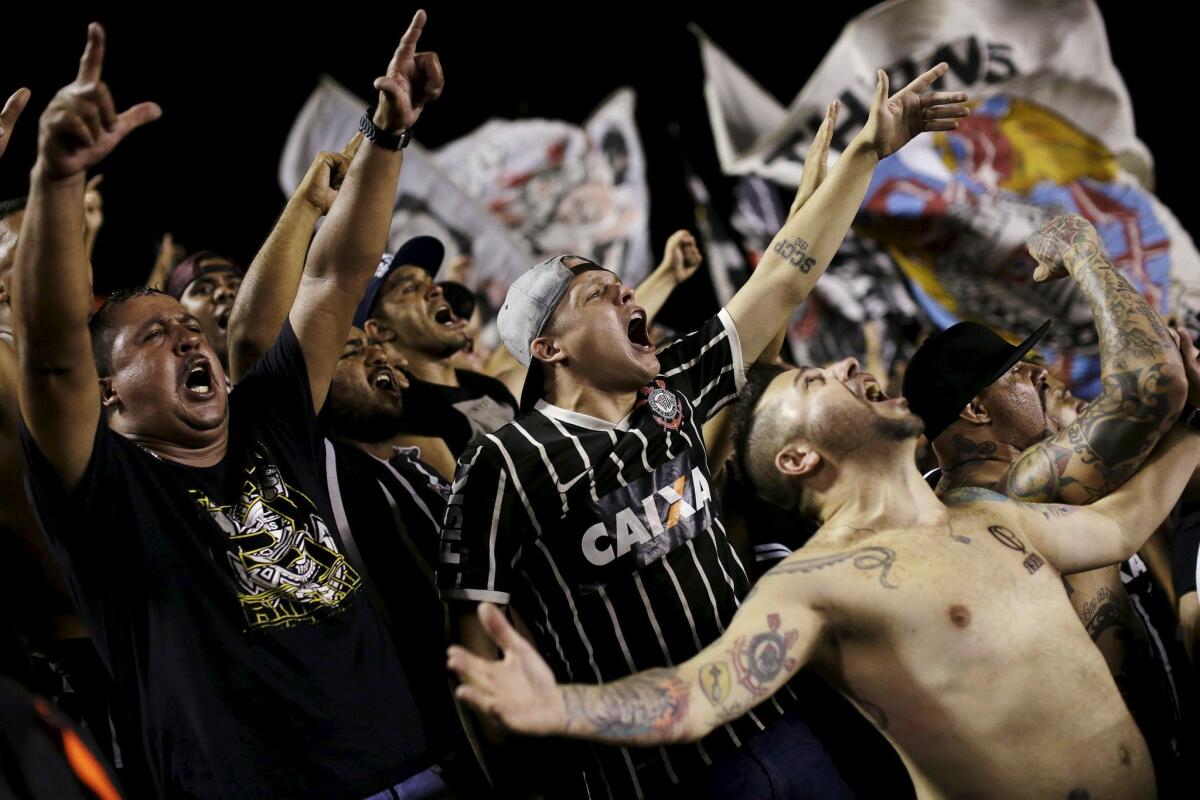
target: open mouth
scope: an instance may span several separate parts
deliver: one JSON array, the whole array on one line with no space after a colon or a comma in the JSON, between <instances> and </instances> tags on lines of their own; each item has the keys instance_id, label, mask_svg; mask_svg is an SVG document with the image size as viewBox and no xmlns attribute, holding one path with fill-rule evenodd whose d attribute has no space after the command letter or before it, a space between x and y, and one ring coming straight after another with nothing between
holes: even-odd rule
<instances>
[{"instance_id":1,"label":"open mouth","mask_svg":"<svg viewBox=\"0 0 1200 800\"><path fill-rule=\"evenodd\" d=\"M409 384L406 378L387 367L382 367L375 370L370 374L369 379L370 384L375 388L393 394L398 394L403 388L407 388Z\"/></svg>"},{"instance_id":2,"label":"open mouth","mask_svg":"<svg viewBox=\"0 0 1200 800\"><path fill-rule=\"evenodd\" d=\"M873 379L871 379L863 382L861 396L866 402L891 406L897 406L906 403L905 399L901 397L891 399Z\"/></svg>"},{"instance_id":3,"label":"open mouth","mask_svg":"<svg viewBox=\"0 0 1200 800\"><path fill-rule=\"evenodd\" d=\"M448 306L441 306L434 311L434 322L445 327L455 327L459 322L458 318L456 317Z\"/></svg>"},{"instance_id":4,"label":"open mouth","mask_svg":"<svg viewBox=\"0 0 1200 800\"><path fill-rule=\"evenodd\" d=\"M223 309L217 313L215 320L216 324L219 330L223 331L227 331L232 311L232 309Z\"/></svg>"},{"instance_id":5,"label":"open mouth","mask_svg":"<svg viewBox=\"0 0 1200 800\"><path fill-rule=\"evenodd\" d=\"M649 338L645 311L639 310L634 310L627 327L627 335L630 342L634 345L635 349L652 352L654 348Z\"/></svg>"},{"instance_id":6,"label":"open mouth","mask_svg":"<svg viewBox=\"0 0 1200 800\"><path fill-rule=\"evenodd\" d=\"M186 393L195 399L209 399L215 395L213 377L207 361L193 364L187 371L184 381L184 386Z\"/></svg>"}]
</instances>

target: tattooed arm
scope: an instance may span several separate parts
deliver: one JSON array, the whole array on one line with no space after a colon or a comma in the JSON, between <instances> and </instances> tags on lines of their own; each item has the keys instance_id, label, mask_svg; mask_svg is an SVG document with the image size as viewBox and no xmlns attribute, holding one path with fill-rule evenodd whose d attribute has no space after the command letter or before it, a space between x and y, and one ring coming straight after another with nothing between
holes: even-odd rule
<instances>
[{"instance_id":1,"label":"tattooed arm","mask_svg":"<svg viewBox=\"0 0 1200 800\"><path fill-rule=\"evenodd\" d=\"M1161 319L1104 255L1095 230L1084 218L1074 215L1060 215L1031 237L1028 249L1038 262L1035 280L1049 280L1070 274L1089 304L1099 333L1103 391L1073 423L1054 437L1027 450L1011 466L1002 484L1010 497L1032 502L1065 502L1081 505L1103 498L1131 477L1178 417L1188 393L1179 351Z\"/></svg>"},{"instance_id":2,"label":"tattooed arm","mask_svg":"<svg viewBox=\"0 0 1200 800\"><path fill-rule=\"evenodd\" d=\"M462 681L455 695L483 713L496 716L506 727L523 734L568 736L616 744L647 745L696 740L768 698L794 674L810 656L823 630L822 619L805 602L795 580L768 582L747 599L722 637L678 667L650 669L606 684L557 685L550 669L530 644L517 633L493 605L480 603L479 616L485 630L504 652L501 661L482 659L457 646L449 649L448 666Z\"/></svg>"},{"instance_id":3,"label":"tattooed arm","mask_svg":"<svg viewBox=\"0 0 1200 800\"><path fill-rule=\"evenodd\" d=\"M947 505L975 502L998 502L1020 515L1013 519L1050 563L1063 573L1081 572L1120 562L1133 554L1151 536L1173 508L1200 459L1200 434L1179 422L1171 430L1136 475L1106 497L1086 507L1057 504L1041 504L1010 500L997 493L981 488L960 489L945 495Z\"/></svg>"},{"instance_id":4,"label":"tattooed arm","mask_svg":"<svg viewBox=\"0 0 1200 800\"><path fill-rule=\"evenodd\" d=\"M880 69L875 95L867 123L845 150L827 177L794 215L790 215L748 280L726 306L736 326L745 360L754 361L785 323L795 307L806 298L842 242L867 191L876 165L923 131L952 130L957 126L956 118L966 116L966 94L924 93L949 67L942 62L890 97L886 74Z\"/></svg>"}]
</instances>

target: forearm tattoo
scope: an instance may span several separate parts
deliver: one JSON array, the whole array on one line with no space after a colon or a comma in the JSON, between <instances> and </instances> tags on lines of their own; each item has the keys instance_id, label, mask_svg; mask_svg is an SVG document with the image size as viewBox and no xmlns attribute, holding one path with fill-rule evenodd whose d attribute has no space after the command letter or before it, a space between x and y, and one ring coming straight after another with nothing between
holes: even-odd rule
<instances>
[{"instance_id":1,"label":"forearm tattoo","mask_svg":"<svg viewBox=\"0 0 1200 800\"><path fill-rule=\"evenodd\" d=\"M1063 215L1033 236L1034 254L1042 263L1053 263L1060 272L1069 261L1075 281L1091 308L1100 340L1103 391L1060 437L1027 450L1013 465L999 487L1015 498L1038 503L1062 499L1083 505L1105 496L1124 483L1148 456L1172 422L1171 393L1179 371L1177 349L1160 317L1103 253L1086 221L1076 215Z\"/></svg>"},{"instance_id":2,"label":"forearm tattoo","mask_svg":"<svg viewBox=\"0 0 1200 800\"><path fill-rule=\"evenodd\" d=\"M1063 499L1064 492L1075 503L1086 504L1106 496L1126 481L1143 463L1172 422L1169 395L1173 378L1165 374L1166 363L1157 363L1121 372L1106 372L1102 377L1103 391L1065 431L1065 435L1030 448L1016 461L1000 484L1012 497L1031 502L1044 502ZM1079 479L1066 474L1072 465L1088 467L1088 477Z\"/></svg>"},{"instance_id":3,"label":"forearm tattoo","mask_svg":"<svg viewBox=\"0 0 1200 800\"><path fill-rule=\"evenodd\" d=\"M783 240L776 243L773 249L782 258L803 273L807 274L815 264L815 258L808 254L809 242L797 237L793 241Z\"/></svg>"},{"instance_id":4,"label":"forearm tattoo","mask_svg":"<svg viewBox=\"0 0 1200 800\"><path fill-rule=\"evenodd\" d=\"M611 683L593 686L569 685L561 688L566 714L566 733L590 738L648 742L676 742L684 736L684 722L687 715L690 697L690 687L678 677L677 669L660 668L645 671Z\"/></svg>"},{"instance_id":5,"label":"forearm tattoo","mask_svg":"<svg viewBox=\"0 0 1200 800\"><path fill-rule=\"evenodd\" d=\"M780 614L772 613L767 615L767 628L752 635L738 637L729 653L729 658L708 662L699 669L697 681L704 696L712 706L718 710L722 721L739 716L758 700L773 693L777 684L795 672L799 665L797 659L790 654L800 637L796 629L783 631ZM736 699L736 690L739 684L749 696Z\"/></svg>"}]
</instances>

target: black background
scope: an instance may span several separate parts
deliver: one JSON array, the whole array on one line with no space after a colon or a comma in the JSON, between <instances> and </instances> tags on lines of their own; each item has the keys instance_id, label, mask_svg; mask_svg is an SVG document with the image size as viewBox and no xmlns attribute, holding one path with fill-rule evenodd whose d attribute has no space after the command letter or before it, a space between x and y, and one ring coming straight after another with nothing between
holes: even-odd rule
<instances>
[{"instance_id":1,"label":"black background","mask_svg":"<svg viewBox=\"0 0 1200 800\"><path fill-rule=\"evenodd\" d=\"M138 11L52 7L47 3L0 11L0 95L28 85L35 93L0 164L0 198L23 194L35 150L37 116L56 89L73 79L88 20L97 19L108 29L107 79L120 109L141 100L155 100L165 109L163 119L131 135L101 166L106 219L95 250L97 292L142 282L154 259L157 239L166 230L189 249L216 249L248 265L285 201L276 181L279 154L293 118L323 72L366 99L417 6L343 0L322 6L182 5ZM722 201L726 201L707 119L698 46L685 25L695 21L740 65L785 104L791 101L851 17L873 4L868 2L715 5L684 9L645 3L565 3L543 6L426 3L430 18L420 46L440 53L447 76L447 92L423 115L417 139L431 149L467 133L491 117L549 117L580 123L613 89L630 84L638 93L638 122L648 162L653 247L658 250L672 230L693 224L681 166L685 155ZM1186 58L1194 48L1185 19L1146 14L1147 4L1103 2L1112 51L1133 98L1138 132L1156 158L1158 193L1193 233L1197 230L1186 183L1193 175L1194 101ZM706 280L699 276L673 298L663 320L676 323L699 319L715 309Z\"/></svg>"}]
</instances>

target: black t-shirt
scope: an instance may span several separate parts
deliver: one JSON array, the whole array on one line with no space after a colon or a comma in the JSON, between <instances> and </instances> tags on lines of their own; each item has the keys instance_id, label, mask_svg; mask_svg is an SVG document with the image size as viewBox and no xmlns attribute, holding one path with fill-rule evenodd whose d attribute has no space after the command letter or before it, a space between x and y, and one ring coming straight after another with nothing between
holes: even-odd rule
<instances>
[{"instance_id":1,"label":"black t-shirt","mask_svg":"<svg viewBox=\"0 0 1200 800\"><path fill-rule=\"evenodd\" d=\"M70 495L22 425L29 493L99 650L140 726L152 773L163 796L212 798L283 797L360 798L394 785L427 765L421 728L404 722L416 718L415 703L389 635L367 598L333 525L322 478L324 447L318 431L303 354L289 324L276 343L230 395L228 454L217 467L195 468L166 461L110 430L100 419L90 460L79 486Z\"/></svg>"},{"instance_id":2,"label":"black t-shirt","mask_svg":"<svg viewBox=\"0 0 1200 800\"><path fill-rule=\"evenodd\" d=\"M474 441L460 459L443 529L439 584L445 598L511 604L530 625L538 647L560 681L596 683L687 660L723 633L749 587L747 573L725 534L713 493L701 425L735 399L744 379L740 344L732 321L724 310L696 331L660 351L660 374L641 390L635 409L617 425L540 401L535 410L499 430ZM703 775L706 764L736 747L782 713L786 692L714 732L697 745L649 749L595 747L608 795L617 797L660 796L671 787ZM591 786L592 796L607 796L605 787Z\"/></svg>"},{"instance_id":3,"label":"black t-shirt","mask_svg":"<svg viewBox=\"0 0 1200 800\"><path fill-rule=\"evenodd\" d=\"M430 383L409 375L410 385L404 392L404 420L406 433L443 439L451 453L457 458L463 453L472 439L493 432L515 419L518 413L518 405L503 383L489 376L466 370L455 370L459 386L453 387Z\"/></svg>"},{"instance_id":4,"label":"black t-shirt","mask_svg":"<svg viewBox=\"0 0 1200 800\"><path fill-rule=\"evenodd\" d=\"M335 522L352 563L363 565L367 588L385 615L416 697L425 736L445 776L464 797L488 795L485 777L479 772L453 700L444 658L447 642L445 610L436 588L434 572L439 544L438 534L450 486L420 458L414 448L398 448L386 462L349 444L326 441L326 479Z\"/></svg>"}]
</instances>

